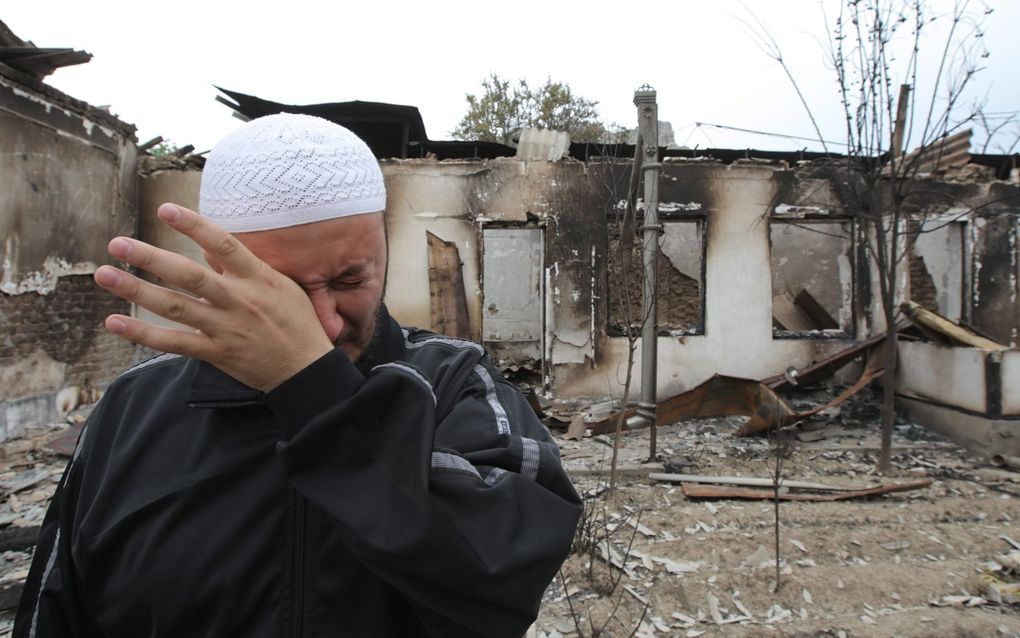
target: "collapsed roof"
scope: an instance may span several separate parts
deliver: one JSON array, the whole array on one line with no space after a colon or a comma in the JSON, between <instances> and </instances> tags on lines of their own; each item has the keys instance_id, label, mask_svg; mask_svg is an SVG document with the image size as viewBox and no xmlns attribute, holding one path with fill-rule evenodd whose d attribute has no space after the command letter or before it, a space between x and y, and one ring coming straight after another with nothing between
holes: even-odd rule
<instances>
[{"instance_id":1,"label":"collapsed roof","mask_svg":"<svg viewBox=\"0 0 1020 638\"><path fill-rule=\"evenodd\" d=\"M82 50L77 50L70 48L41 48L28 41L23 40L11 31L4 22L0 20L0 61L9 66L40 80L50 74L58 68L85 63L91 60L92 55Z\"/></svg>"},{"instance_id":2,"label":"collapsed roof","mask_svg":"<svg viewBox=\"0 0 1020 638\"><path fill-rule=\"evenodd\" d=\"M481 159L514 156L517 149L500 143L486 141L432 140L428 138L420 111L416 106L363 101L355 101L301 105L279 103L239 92L217 87L224 94L215 98L233 110L236 116L245 121L279 112L298 113L319 116L349 128L365 141L379 159L394 158ZM765 151L753 149L716 149L660 148L661 158L709 159L726 164L745 159L772 161L785 161L791 164L803 161L831 158L832 154L803 151ZM632 158L634 153L634 144L608 144L585 142L572 142L569 151L569 156L582 162L597 157ZM993 168L997 179L1008 179L1010 171L1016 164L1016 156L970 154L970 162Z\"/></svg>"}]
</instances>

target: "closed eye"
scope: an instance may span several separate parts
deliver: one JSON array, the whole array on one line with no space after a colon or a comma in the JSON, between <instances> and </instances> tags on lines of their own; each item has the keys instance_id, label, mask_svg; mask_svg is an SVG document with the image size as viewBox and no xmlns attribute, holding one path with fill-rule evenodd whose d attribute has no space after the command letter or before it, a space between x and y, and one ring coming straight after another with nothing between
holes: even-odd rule
<instances>
[{"instance_id":1,"label":"closed eye","mask_svg":"<svg viewBox=\"0 0 1020 638\"><path fill-rule=\"evenodd\" d=\"M364 283L364 278L353 280L332 280L329 285L332 290L346 290L358 287Z\"/></svg>"}]
</instances>

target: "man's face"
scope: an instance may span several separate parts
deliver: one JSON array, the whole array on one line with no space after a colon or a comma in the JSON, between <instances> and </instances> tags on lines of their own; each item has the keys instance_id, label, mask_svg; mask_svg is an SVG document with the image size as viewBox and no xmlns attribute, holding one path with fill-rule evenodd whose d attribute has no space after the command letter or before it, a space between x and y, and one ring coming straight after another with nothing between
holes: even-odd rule
<instances>
[{"instance_id":1,"label":"man's face","mask_svg":"<svg viewBox=\"0 0 1020 638\"><path fill-rule=\"evenodd\" d=\"M328 337L337 346L341 347L352 361L357 361L365 352L373 337L385 286L387 253L383 213L372 213L351 216L285 228L238 234L237 239L272 268L292 279L305 290Z\"/></svg>"}]
</instances>

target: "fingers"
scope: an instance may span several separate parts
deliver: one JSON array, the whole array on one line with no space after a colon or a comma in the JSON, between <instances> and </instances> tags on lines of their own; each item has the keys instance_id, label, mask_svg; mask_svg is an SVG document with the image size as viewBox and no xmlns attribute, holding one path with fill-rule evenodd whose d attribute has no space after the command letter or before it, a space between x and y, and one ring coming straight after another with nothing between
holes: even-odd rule
<instances>
[{"instance_id":1,"label":"fingers","mask_svg":"<svg viewBox=\"0 0 1020 638\"><path fill-rule=\"evenodd\" d=\"M206 218L186 208L166 202L158 208L157 214L166 223L179 232L189 237L225 269L243 276L255 272L261 262L240 242L231 234Z\"/></svg>"},{"instance_id":2,"label":"fingers","mask_svg":"<svg viewBox=\"0 0 1020 638\"><path fill-rule=\"evenodd\" d=\"M105 289L122 298L145 308L160 316L175 322L184 324L201 330L210 324L211 314L209 306L206 302L172 290L155 285L110 266L101 266L95 273L95 281Z\"/></svg>"},{"instance_id":3,"label":"fingers","mask_svg":"<svg viewBox=\"0 0 1020 638\"><path fill-rule=\"evenodd\" d=\"M117 237L109 242L108 251L111 256L144 270L183 290L203 298L219 301L226 301L229 297L229 293L218 276L210 270L182 255L155 247L140 241L124 237ZM107 270L104 277L110 285L96 279L100 284L108 288L115 284L113 272ZM119 292L113 291L121 296Z\"/></svg>"},{"instance_id":4,"label":"fingers","mask_svg":"<svg viewBox=\"0 0 1020 638\"><path fill-rule=\"evenodd\" d=\"M166 352L180 354L184 356L201 358L208 350L208 338L200 333L158 327L144 321L122 315L110 315L105 322L105 326L109 332L134 343L148 347L160 352Z\"/></svg>"}]
</instances>

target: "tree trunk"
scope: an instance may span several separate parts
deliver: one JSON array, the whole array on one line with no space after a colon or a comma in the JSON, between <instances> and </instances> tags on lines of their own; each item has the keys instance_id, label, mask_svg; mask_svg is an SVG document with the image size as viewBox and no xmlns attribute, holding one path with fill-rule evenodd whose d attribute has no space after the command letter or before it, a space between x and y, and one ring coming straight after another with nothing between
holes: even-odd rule
<instances>
[{"instance_id":1,"label":"tree trunk","mask_svg":"<svg viewBox=\"0 0 1020 638\"><path fill-rule=\"evenodd\" d=\"M887 261L881 265L883 272L879 279L884 282L882 300L886 332L884 355L885 370L883 376L883 390L881 444L878 466L879 473L887 474L891 469L891 441L895 415L896 374L898 333L896 329L898 253L898 244L900 240L900 209L895 190L892 194L893 200L889 240L882 249ZM893 189L896 184L896 179L894 174L891 180Z\"/></svg>"},{"instance_id":2,"label":"tree trunk","mask_svg":"<svg viewBox=\"0 0 1020 638\"><path fill-rule=\"evenodd\" d=\"M881 446L878 467L879 472L886 474L891 470L891 441L895 415L895 396L897 381L896 373L897 359L897 333L894 322L894 314L886 311L887 330L884 348L884 361L885 371L883 375L883 392L881 438Z\"/></svg>"}]
</instances>

